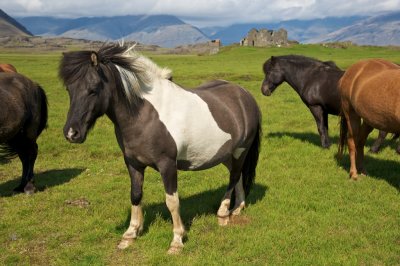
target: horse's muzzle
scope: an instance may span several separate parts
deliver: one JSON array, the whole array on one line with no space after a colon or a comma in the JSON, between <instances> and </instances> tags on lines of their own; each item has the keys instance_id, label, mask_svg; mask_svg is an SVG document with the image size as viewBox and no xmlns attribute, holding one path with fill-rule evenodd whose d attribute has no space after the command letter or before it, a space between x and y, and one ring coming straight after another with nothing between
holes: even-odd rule
<instances>
[{"instance_id":1,"label":"horse's muzzle","mask_svg":"<svg viewBox=\"0 0 400 266\"><path fill-rule=\"evenodd\" d=\"M79 130L73 129L71 126L66 133L64 130L64 134L67 140L72 143L83 143L84 139L85 138L81 135Z\"/></svg>"},{"instance_id":2,"label":"horse's muzzle","mask_svg":"<svg viewBox=\"0 0 400 266\"><path fill-rule=\"evenodd\" d=\"M261 87L261 92L262 90L263 95L268 96L270 96L272 92L271 91L268 86L263 84Z\"/></svg>"}]
</instances>

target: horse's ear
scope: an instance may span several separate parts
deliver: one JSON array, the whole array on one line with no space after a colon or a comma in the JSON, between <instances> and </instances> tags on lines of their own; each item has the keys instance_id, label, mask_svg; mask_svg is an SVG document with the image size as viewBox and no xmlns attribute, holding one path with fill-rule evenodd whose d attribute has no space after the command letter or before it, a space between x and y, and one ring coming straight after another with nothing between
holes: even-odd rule
<instances>
[{"instance_id":1,"label":"horse's ear","mask_svg":"<svg viewBox=\"0 0 400 266\"><path fill-rule=\"evenodd\" d=\"M97 66L98 65L98 61L97 54L94 52L92 52L91 57L91 61L93 66Z\"/></svg>"},{"instance_id":2,"label":"horse's ear","mask_svg":"<svg viewBox=\"0 0 400 266\"><path fill-rule=\"evenodd\" d=\"M272 64L275 62L275 56L271 56L270 60Z\"/></svg>"}]
</instances>

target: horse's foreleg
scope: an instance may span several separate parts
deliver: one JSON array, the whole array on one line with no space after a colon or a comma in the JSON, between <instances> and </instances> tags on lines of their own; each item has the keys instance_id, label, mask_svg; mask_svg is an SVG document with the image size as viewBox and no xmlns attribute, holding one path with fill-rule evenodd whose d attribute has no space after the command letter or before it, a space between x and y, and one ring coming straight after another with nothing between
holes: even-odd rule
<instances>
[{"instance_id":1,"label":"horse's foreleg","mask_svg":"<svg viewBox=\"0 0 400 266\"><path fill-rule=\"evenodd\" d=\"M358 172L359 172L366 175L367 174L363 164L364 156L364 148L367 138L369 134L373 129L373 128L364 122L363 122L360 128L359 135L358 143L357 144L357 158L356 163Z\"/></svg>"},{"instance_id":2,"label":"horse's foreleg","mask_svg":"<svg viewBox=\"0 0 400 266\"><path fill-rule=\"evenodd\" d=\"M125 160L130 175L131 183L131 217L129 227L123 235L123 237L118 246L119 249L124 249L128 247L138 236L142 231L144 222L142 210L140 203L142 198L144 174L144 168L134 167Z\"/></svg>"},{"instance_id":3,"label":"horse's foreleg","mask_svg":"<svg viewBox=\"0 0 400 266\"><path fill-rule=\"evenodd\" d=\"M185 232L184 226L180 216L180 204L177 189L177 170L176 163L171 160L167 160L158 167L162 176L165 189L166 193L166 204L171 214L172 219L173 223L173 233L174 235L168 251L169 254L174 254L178 253L182 250L183 246L183 239Z\"/></svg>"},{"instance_id":4,"label":"horse's foreleg","mask_svg":"<svg viewBox=\"0 0 400 266\"><path fill-rule=\"evenodd\" d=\"M376 153L379 151L380 147L382 144L388 133L384 131L380 130L379 129L379 133L378 137L371 147L369 152Z\"/></svg>"},{"instance_id":5,"label":"horse's foreleg","mask_svg":"<svg viewBox=\"0 0 400 266\"><path fill-rule=\"evenodd\" d=\"M320 137L321 141L322 147L327 148L329 148L331 144L329 139L328 132L328 114L323 110L321 106L309 106L309 108L315 119Z\"/></svg>"}]
</instances>

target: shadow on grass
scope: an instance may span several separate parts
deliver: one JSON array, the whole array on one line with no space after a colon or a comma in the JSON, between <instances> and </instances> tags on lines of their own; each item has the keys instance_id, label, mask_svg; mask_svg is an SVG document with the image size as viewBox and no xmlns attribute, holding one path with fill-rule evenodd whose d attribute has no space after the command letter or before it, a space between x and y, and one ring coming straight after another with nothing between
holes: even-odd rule
<instances>
[{"instance_id":1,"label":"shadow on grass","mask_svg":"<svg viewBox=\"0 0 400 266\"><path fill-rule=\"evenodd\" d=\"M51 187L63 184L68 182L83 172L86 169L78 168L69 168L67 169L54 169L39 173L36 173L34 178L35 182L36 191L38 192L43 191ZM9 197L15 194L13 190L16 187L20 184L21 179L19 176L18 178L8 181L0 185L0 197Z\"/></svg>"},{"instance_id":2,"label":"shadow on grass","mask_svg":"<svg viewBox=\"0 0 400 266\"><path fill-rule=\"evenodd\" d=\"M386 160L371 157L366 155L364 159L364 164L369 177L374 178L380 180L385 180L389 184L395 188L400 192L400 164L398 161ZM335 160L339 166L342 166L348 173L350 169L350 159L348 154L345 154L341 160ZM361 177L361 181L363 176L358 176Z\"/></svg>"},{"instance_id":3,"label":"shadow on grass","mask_svg":"<svg viewBox=\"0 0 400 266\"><path fill-rule=\"evenodd\" d=\"M226 191L227 186L221 186L220 188L203 192L186 198L180 198L180 214L186 230L189 231L195 217L206 215L214 215L216 220L218 220L216 214L223 196ZM165 220L172 222L170 213L164 201L156 204L146 205L142 208L145 213L143 235L148 231L151 224L155 221L156 217L160 217ZM246 205L253 204L261 200L265 195L268 189L265 185L254 184L246 200ZM130 213L129 211L125 223L118 225L116 228L122 235L129 226L130 222Z\"/></svg>"},{"instance_id":4,"label":"shadow on grass","mask_svg":"<svg viewBox=\"0 0 400 266\"><path fill-rule=\"evenodd\" d=\"M279 138L288 137L301 140L303 142L307 142L319 147L322 147L321 144L320 136L318 134L309 132L271 132L266 135L265 138ZM331 144L339 143L338 142L338 138L339 137L335 136L334 137L330 137Z\"/></svg>"},{"instance_id":5,"label":"shadow on grass","mask_svg":"<svg viewBox=\"0 0 400 266\"><path fill-rule=\"evenodd\" d=\"M310 132L271 132L266 135L265 138L276 138L289 137L301 140L303 142L307 142L312 144L316 146L322 147L319 134ZM381 146L380 150L384 149L386 147L391 147L394 151L395 153L398 144L396 141L388 137ZM375 139L369 138L367 140L366 146L368 150L372 145L374 143ZM330 137L331 144L338 144L339 140L338 136L333 136L335 137Z\"/></svg>"}]
</instances>

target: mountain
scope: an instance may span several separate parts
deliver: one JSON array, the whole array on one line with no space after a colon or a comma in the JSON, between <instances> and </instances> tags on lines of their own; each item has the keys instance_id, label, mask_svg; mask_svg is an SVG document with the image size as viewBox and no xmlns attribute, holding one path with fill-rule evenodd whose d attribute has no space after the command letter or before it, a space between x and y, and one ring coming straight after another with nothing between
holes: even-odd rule
<instances>
[{"instance_id":1,"label":"mountain","mask_svg":"<svg viewBox=\"0 0 400 266\"><path fill-rule=\"evenodd\" d=\"M300 42L304 42L310 39L339 29L343 27L351 25L365 18L366 17L355 16L342 18L332 17L322 19L304 20L291 20L274 23L260 23L236 24L226 27L212 27L202 28L201 30L209 35L210 38L215 39L220 39L224 45L226 45L239 42L253 28L259 29L264 28L275 30L282 28L286 29L288 32L288 38L291 40L295 40Z\"/></svg>"},{"instance_id":2,"label":"mountain","mask_svg":"<svg viewBox=\"0 0 400 266\"><path fill-rule=\"evenodd\" d=\"M0 9L0 37L24 36L32 36L32 33L31 33L23 26L11 17L4 12L4 11Z\"/></svg>"},{"instance_id":3,"label":"mountain","mask_svg":"<svg viewBox=\"0 0 400 266\"><path fill-rule=\"evenodd\" d=\"M400 45L400 12L392 12L367 18L358 22L353 25L348 26L322 36L308 40L307 43L335 42L338 41L349 41L361 45L375 45L379 46L394 45Z\"/></svg>"},{"instance_id":4,"label":"mountain","mask_svg":"<svg viewBox=\"0 0 400 266\"><path fill-rule=\"evenodd\" d=\"M37 35L46 36L56 36L78 38L92 40L109 41L116 40L135 41L146 44L153 44L165 47L174 47L179 45L200 43L209 41L209 38L197 28L186 23L174 16L166 15L154 15L150 16L140 15L135 16L97 17L85 17L74 19L68 19L48 17L25 17L17 18L18 21L28 27L30 31Z\"/></svg>"}]
</instances>

